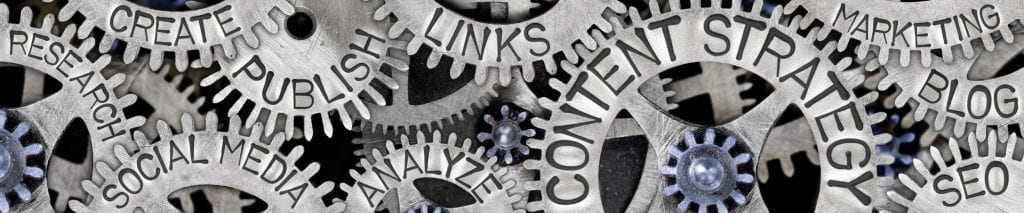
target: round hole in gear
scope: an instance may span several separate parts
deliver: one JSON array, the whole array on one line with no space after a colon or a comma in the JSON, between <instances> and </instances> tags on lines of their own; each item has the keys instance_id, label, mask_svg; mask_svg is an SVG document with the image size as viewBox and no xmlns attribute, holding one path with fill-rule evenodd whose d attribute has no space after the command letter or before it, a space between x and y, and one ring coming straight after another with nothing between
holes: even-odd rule
<instances>
[{"instance_id":1,"label":"round hole in gear","mask_svg":"<svg viewBox=\"0 0 1024 213\"><path fill-rule=\"evenodd\" d=\"M309 15L309 13L302 11L296 11L293 15L289 16L286 21L286 28L289 34L296 39L301 40L307 39L314 33L315 29L315 22L312 16Z\"/></svg>"}]
</instances>

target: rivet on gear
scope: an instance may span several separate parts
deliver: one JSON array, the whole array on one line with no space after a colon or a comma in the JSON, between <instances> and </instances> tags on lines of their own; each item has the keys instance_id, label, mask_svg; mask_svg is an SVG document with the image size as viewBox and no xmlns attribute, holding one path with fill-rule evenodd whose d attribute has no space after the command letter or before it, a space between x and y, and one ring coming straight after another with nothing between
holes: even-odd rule
<instances>
[{"instance_id":1,"label":"rivet on gear","mask_svg":"<svg viewBox=\"0 0 1024 213\"><path fill-rule=\"evenodd\" d=\"M488 113L483 116L484 121L491 126L490 132L481 132L477 134L477 138L480 143L485 143L490 140L494 145L488 149L485 155L488 158L498 156L498 151L501 151L503 157L501 162L505 165L513 164L517 160L513 151L514 150L523 156L529 155L531 149L523 143L524 137L529 138L534 137L537 132L533 129L523 129L520 123L527 119L530 113L523 111L517 114L513 112L508 105L501 106L501 120L497 120Z\"/></svg>"},{"instance_id":2,"label":"rivet on gear","mask_svg":"<svg viewBox=\"0 0 1024 213\"><path fill-rule=\"evenodd\" d=\"M719 212L727 212L729 207L726 201L731 199L736 205L745 205L748 199L746 194L750 192L754 178L753 174L741 172L740 167L745 167L747 171L752 171L751 155L743 143L737 143L736 136L710 128L704 130L703 140L698 140L693 131L684 130L684 144L670 147L668 151L674 161L670 161L668 165L663 165L660 170L662 174L669 178L670 182L663 191L666 196L681 195L683 200L677 205L677 212L686 212L692 204L697 204L699 212L706 212L711 205L715 206Z\"/></svg>"}]
</instances>

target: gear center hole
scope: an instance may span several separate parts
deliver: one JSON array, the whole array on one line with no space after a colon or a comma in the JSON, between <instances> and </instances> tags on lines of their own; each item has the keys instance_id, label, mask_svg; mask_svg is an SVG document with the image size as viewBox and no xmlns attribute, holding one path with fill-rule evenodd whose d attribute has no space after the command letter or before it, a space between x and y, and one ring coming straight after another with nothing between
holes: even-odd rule
<instances>
[{"instance_id":1,"label":"gear center hole","mask_svg":"<svg viewBox=\"0 0 1024 213\"><path fill-rule=\"evenodd\" d=\"M313 17L309 15L309 13L302 11L296 11L294 15L289 16L286 21L286 29L290 35L296 39L300 40L304 40L310 37L314 33L315 27L315 23Z\"/></svg>"}]
</instances>

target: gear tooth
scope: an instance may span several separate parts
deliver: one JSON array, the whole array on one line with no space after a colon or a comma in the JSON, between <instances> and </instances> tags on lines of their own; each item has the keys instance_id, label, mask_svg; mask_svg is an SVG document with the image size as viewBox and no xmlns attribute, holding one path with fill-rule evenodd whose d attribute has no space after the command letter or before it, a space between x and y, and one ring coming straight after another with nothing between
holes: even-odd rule
<instances>
[{"instance_id":1,"label":"gear tooth","mask_svg":"<svg viewBox=\"0 0 1024 213\"><path fill-rule=\"evenodd\" d=\"M158 134L162 139L166 139L172 136L173 132L170 128L166 121L162 120L158 120L157 123L157 128Z\"/></svg>"},{"instance_id":2,"label":"gear tooth","mask_svg":"<svg viewBox=\"0 0 1024 213\"><path fill-rule=\"evenodd\" d=\"M20 15L19 24L25 26L30 26L33 19L34 15L30 7L25 7L21 9Z\"/></svg>"},{"instance_id":3,"label":"gear tooth","mask_svg":"<svg viewBox=\"0 0 1024 213\"><path fill-rule=\"evenodd\" d=\"M928 111L926 107L922 106L919 105L914 111L914 120L920 121L924 120L926 115ZM900 101L898 97L897 101L897 105L899 106L903 106L906 102L906 98L904 98L904 104L899 104ZM932 127L936 130L941 130L941 126L934 126ZM901 97L905 97L907 96L901 95Z\"/></svg>"},{"instance_id":4,"label":"gear tooth","mask_svg":"<svg viewBox=\"0 0 1024 213\"><path fill-rule=\"evenodd\" d=\"M635 22L637 21L644 20L640 14L637 8L633 7L629 7L631 8L628 8L627 13L628 17Z\"/></svg>"},{"instance_id":5,"label":"gear tooth","mask_svg":"<svg viewBox=\"0 0 1024 213\"><path fill-rule=\"evenodd\" d=\"M316 162L312 162L304 169L300 172L301 176L306 177L313 177L319 170L320 172L320 167L319 163ZM297 159L301 156L296 156L293 160L299 160ZM333 184L333 182L330 183ZM291 161L294 162L296 161Z\"/></svg>"},{"instance_id":6,"label":"gear tooth","mask_svg":"<svg viewBox=\"0 0 1024 213\"><path fill-rule=\"evenodd\" d=\"M910 200L904 197L898 193L894 191L887 191L886 194L888 198L890 201L895 203L898 205L909 206L913 201ZM900 177L901 179L906 177L907 176L901 174Z\"/></svg>"},{"instance_id":7,"label":"gear tooth","mask_svg":"<svg viewBox=\"0 0 1024 213\"><path fill-rule=\"evenodd\" d=\"M539 181L526 181L523 185L524 188L531 191L538 191L543 189L545 184L543 182Z\"/></svg>"},{"instance_id":8,"label":"gear tooth","mask_svg":"<svg viewBox=\"0 0 1024 213\"><path fill-rule=\"evenodd\" d=\"M648 9L650 12L652 17L656 17L656 16L661 14L661 7L658 1L648 1L647 3Z\"/></svg>"},{"instance_id":9,"label":"gear tooth","mask_svg":"<svg viewBox=\"0 0 1024 213\"><path fill-rule=\"evenodd\" d=\"M767 167L767 161L759 161L758 163L758 167L756 172L758 179L760 183L766 183L769 179L770 175L769 170Z\"/></svg>"},{"instance_id":10,"label":"gear tooth","mask_svg":"<svg viewBox=\"0 0 1024 213\"><path fill-rule=\"evenodd\" d=\"M187 52L183 51L177 51L174 53L175 57L175 67L177 71L183 72L188 68L187 66L189 63Z\"/></svg>"},{"instance_id":11,"label":"gear tooth","mask_svg":"<svg viewBox=\"0 0 1024 213\"><path fill-rule=\"evenodd\" d=\"M140 51L140 46L137 44L132 43L128 42L124 42L125 46L126 46L123 52L123 55L122 59L125 63L129 63L135 61Z\"/></svg>"},{"instance_id":12,"label":"gear tooth","mask_svg":"<svg viewBox=\"0 0 1024 213\"><path fill-rule=\"evenodd\" d=\"M929 170L927 166L919 159L915 158L912 163L914 164L912 168L916 170L920 175L925 176L929 176L932 174ZM903 173L898 176L901 183L909 187L908 183L914 183L916 187L920 188L924 186L924 183L919 183L913 180L908 176ZM942 155L934 155L934 152L931 152L930 156L937 162L942 162ZM937 163L935 164L944 166L946 163Z\"/></svg>"},{"instance_id":13,"label":"gear tooth","mask_svg":"<svg viewBox=\"0 0 1024 213\"><path fill-rule=\"evenodd\" d=\"M899 49L899 57L900 61L899 62L901 67L908 67L910 64L911 53L910 50L901 49L900 51Z\"/></svg>"},{"instance_id":14,"label":"gear tooth","mask_svg":"<svg viewBox=\"0 0 1024 213\"><path fill-rule=\"evenodd\" d=\"M304 116L302 119L303 125L303 135L306 141L311 141L314 133L313 132L313 127L311 121L312 121L308 116Z\"/></svg>"},{"instance_id":15,"label":"gear tooth","mask_svg":"<svg viewBox=\"0 0 1024 213\"><path fill-rule=\"evenodd\" d=\"M982 134L977 134L974 132L972 132L968 134L968 136L964 138L966 139L960 139L956 141L965 141L968 146L968 152L972 154L973 155L978 155L979 151L978 147L979 140L976 136L984 137L985 133L986 132L979 132ZM949 146L951 146L955 144L956 143L950 143ZM958 152L955 150L953 150L953 152ZM989 153L990 155L993 153Z\"/></svg>"},{"instance_id":16,"label":"gear tooth","mask_svg":"<svg viewBox=\"0 0 1024 213\"><path fill-rule=\"evenodd\" d=\"M988 33L981 36L981 38L986 50L991 51L993 51L995 48L995 43L993 38L992 37L993 34L992 33ZM963 42L968 44L971 42ZM967 57L970 58L970 56Z\"/></svg>"},{"instance_id":17,"label":"gear tooth","mask_svg":"<svg viewBox=\"0 0 1024 213\"><path fill-rule=\"evenodd\" d=\"M195 125L194 120L191 114L187 113L182 113L181 118L180 116L180 121L182 129L181 130L185 132L191 131L195 131Z\"/></svg>"},{"instance_id":18,"label":"gear tooth","mask_svg":"<svg viewBox=\"0 0 1024 213\"><path fill-rule=\"evenodd\" d=\"M1004 157L1008 158L1012 158L1019 161L1015 155L1014 155L1016 151L1018 145L1018 137L1016 133L1011 133L1008 137L1005 148L1004 149Z\"/></svg>"},{"instance_id":19,"label":"gear tooth","mask_svg":"<svg viewBox=\"0 0 1024 213\"><path fill-rule=\"evenodd\" d=\"M93 212L93 210L87 207L85 204L78 200L70 200L68 204L71 209L75 212ZM100 202L98 201L93 201L96 202Z\"/></svg>"},{"instance_id":20,"label":"gear tooth","mask_svg":"<svg viewBox=\"0 0 1024 213\"><path fill-rule=\"evenodd\" d=\"M544 210L544 203L541 202L543 201L532 201L527 203L527 209L525 209L529 212L539 212Z\"/></svg>"},{"instance_id":21,"label":"gear tooth","mask_svg":"<svg viewBox=\"0 0 1024 213\"><path fill-rule=\"evenodd\" d=\"M235 58L237 51L235 45L221 45L221 50L225 57L230 58Z\"/></svg>"},{"instance_id":22,"label":"gear tooth","mask_svg":"<svg viewBox=\"0 0 1024 213\"><path fill-rule=\"evenodd\" d=\"M43 19L43 22L40 29L45 32L51 32L53 28L54 18L53 14L46 14Z\"/></svg>"},{"instance_id":23,"label":"gear tooth","mask_svg":"<svg viewBox=\"0 0 1024 213\"><path fill-rule=\"evenodd\" d=\"M877 161L878 166L879 165L890 165L895 162L895 157L891 155L887 154L877 155L878 160Z\"/></svg>"},{"instance_id":24,"label":"gear tooth","mask_svg":"<svg viewBox=\"0 0 1024 213\"><path fill-rule=\"evenodd\" d=\"M870 114L868 118L870 123L873 125L880 124L886 121L886 117L887 119L888 117L887 113L883 112L875 112L877 113Z\"/></svg>"},{"instance_id":25,"label":"gear tooth","mask_svg":"<svg viewBox=\"0 0 1024 213\"><path fill-rule=\"evenodd\" d=\"M154 70L155 71L160 70L160 69L164 62L163 61L163 57L164 53L162 52L151 52L149 56L149 66L150 70Z\"/></svg>"}]
</instances>

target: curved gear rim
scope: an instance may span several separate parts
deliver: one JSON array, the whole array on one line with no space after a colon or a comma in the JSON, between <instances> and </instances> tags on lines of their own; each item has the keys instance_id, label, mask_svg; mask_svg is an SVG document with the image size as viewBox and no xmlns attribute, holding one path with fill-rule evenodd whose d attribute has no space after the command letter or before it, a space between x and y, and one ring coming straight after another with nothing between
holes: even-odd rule
<instances>
[{"instance_id":1,"label":"curved gear rim","mask_svg":"<svg viewBox=\"0 0 1024 213\"><path fill-rule=\"evenodd\" d=\"M134 136L141 144L150 144L131 154L119 145L114 154L122 164L118 168L102 163L97 165L97 170L107 180L101 184L83 182L86 191L94 195L101 195L87 204L77 201L72 201L71 208L80 212L112 212L139 209L150 211L172 211L176 209L167 202L157 202L165 199L176 190L188 187L210 185L227 187L249 192L267 202L269 211L286 211L299 209L326 212L337 212L344 208L344 204L338 203L324 204L323 197L334 188L334 182L327 181L319 185L310 182L311 177L320 169L319 164L312 163L302 170L297 165L297 161L304 151L301 146L294 147L288 154L278 152L284 141L284 134L276 133L266 145L260 136L262 126L258 124L252 127L250 134L243 134L242 121L236 116L231 118L227 133L215 129L197 130L191 115L183 114L180 120L184 132L178 134L173 133L165 122L159 122L159 140L150 142L142 132L136 132ZM216 116L208 115L204 124L209 127L217 126ZM194 171L219 171L206 174L200 178L193 178ZM125 177L134 177L138 185L126 185ZM269 173L275 162L283 168L275 173ZM264 153L263 157L253 158L254 151ZM144 160L151 162L148 170L143 167ZM256 169L248 166L250 161L258 163ZM271 182L267 175L279 175ZM153 176L147 175L147 171L157 171ZM218 150L222 152L201 152L205 150ZM260 187L251 184L267 184ZM237 151L238 155L228 155ZM128 187L139 187L133 190Z\"/></svg>"}]
</instances>

